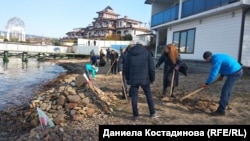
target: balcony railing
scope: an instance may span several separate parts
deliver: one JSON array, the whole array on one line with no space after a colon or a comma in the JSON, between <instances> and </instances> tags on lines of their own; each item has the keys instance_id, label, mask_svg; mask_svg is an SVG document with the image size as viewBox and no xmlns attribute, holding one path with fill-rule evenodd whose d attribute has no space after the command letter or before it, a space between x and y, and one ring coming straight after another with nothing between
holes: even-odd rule
<instances>
[{"instance_id":1,"label":"balcony railing","mask_svg":"<svg viewBox=\"0 0 250 141\"><path fill-rule=\"evenodd\" d=\"M182 9L181 18L187 17L193 15L210 10L215 8L220 7L236 2L241 1L239 0L187 0L182 3ZM151 27L152 27L166 23L176 20L178 20L179 10L179 4L175 4L177 5L170 7L167 9L152 16L151 23Z\"/></svg>"}]
</instances>

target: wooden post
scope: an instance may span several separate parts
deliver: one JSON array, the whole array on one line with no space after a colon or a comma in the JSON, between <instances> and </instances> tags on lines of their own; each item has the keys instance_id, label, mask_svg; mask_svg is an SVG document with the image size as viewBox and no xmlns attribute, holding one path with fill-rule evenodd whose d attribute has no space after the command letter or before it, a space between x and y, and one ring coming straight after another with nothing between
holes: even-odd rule
<instances>
[{"instance_id":1,"label":"wooden post","mask_svg":"<svg viewBox=\"0 0 250 141\"><path fill-rule=\"evenodd\" d=\"M27 56L28 53L27 52L23 52L22 55L22 61L24 62L28 62L28 54Z\"/></svg>"},{"instance_id":2,"label":"wooden post","mask_svg":"<svg viewBox=\"0 0 250 141\"><path fill-rule=\"evenodd\" d=\"M8 51L4 51L3 63L4 62L9 62L8 55Z\"/></svg>"}]
</instances>

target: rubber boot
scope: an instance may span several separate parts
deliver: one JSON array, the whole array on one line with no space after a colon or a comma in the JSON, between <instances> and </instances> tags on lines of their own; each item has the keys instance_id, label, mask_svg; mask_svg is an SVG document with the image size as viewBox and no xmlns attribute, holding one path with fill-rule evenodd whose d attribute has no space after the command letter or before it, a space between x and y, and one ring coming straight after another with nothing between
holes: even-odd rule
<instances>
[{"instance_id":1,"label":"rubber boot","mask_svg":"<svg viewBox=\"0 0 250 141\"><path fill-rule=\"evenodd\" d=\"M163 102L168 102L169 101L169 97L167 97L167 88L164 88L163 91L161 99Z\"/></svg>"}]
</instances>

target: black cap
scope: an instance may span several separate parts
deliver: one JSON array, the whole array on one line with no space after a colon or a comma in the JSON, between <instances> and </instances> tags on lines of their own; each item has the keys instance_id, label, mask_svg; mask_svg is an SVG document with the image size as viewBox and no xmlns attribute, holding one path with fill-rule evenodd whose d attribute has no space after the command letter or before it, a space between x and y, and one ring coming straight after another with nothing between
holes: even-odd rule
<instances>
[{"instance_id":1,"label":"black cap","mask_svg":"<svg viewBox=\"0 0 250 141\"><path fill-rule=\"evenodd\" d=\"M203 54L203 58L206 59L207 59L207 58L212 56L212 52L208 51L205 51Z\"/></svg>"}]
</instances>

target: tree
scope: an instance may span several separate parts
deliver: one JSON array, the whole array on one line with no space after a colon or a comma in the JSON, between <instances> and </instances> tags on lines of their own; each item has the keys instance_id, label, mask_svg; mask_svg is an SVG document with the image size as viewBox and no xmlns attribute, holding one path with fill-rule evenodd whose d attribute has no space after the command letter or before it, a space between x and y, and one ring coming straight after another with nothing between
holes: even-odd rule
<instances>
[{"instance_id":1,"label":"tree","mask_svg":"<svg viewBox=\"0 0 250 141\"><path fill-rule=\"evenodd\" d=\"M131 34L127 34L122 38L127 41L133 40L132 39L132 35Z\"/></svg>"},{"instance_id":2,"label":"tree","mask_svg":"<svg viewBox=\"0 0 250 141\"><path fill-rule=\"evenodd\" d=\"M52 39L52 41L51 41L53 45L58 46L62 45L61 44L60 40L56 39Z\"/></svg>"},{"instance_id":3,"label":"tree","mask_svg":"<svg viewBox=\"0 0 250 141\"><path fill-rule=\"evenodd\" d=\"M30 44L28 43L30 43L30 39L26 39L26 43Z\"/></svg>"},{"instance_id":4,"label":"tree","mask_svg":"<svg viewBox=\"0 0 250 141\"><path fill-rule=\"evenodd\" d=\"M107 35L105 38L105 40L121 40L121 36L118 34L114 34L116 35Z\"/></svg>"},{"instance_id":5,"label":"tree","mask_svg":"<svg viewBox=\"0 0 250 141\"><path fill-rule=\"evenodd\" d=\"M8 39L6 38L4 38L4 42L8 42Z\"/></svg>"}]
</instances>

